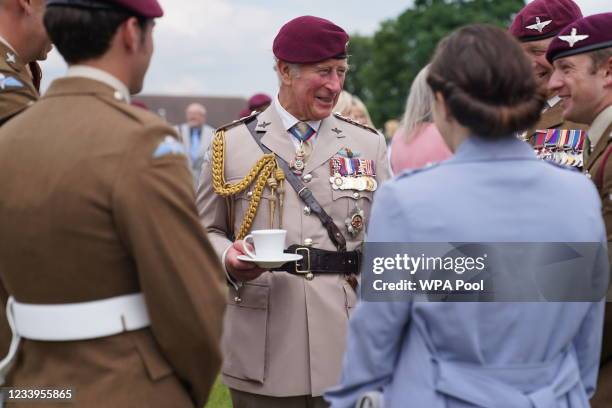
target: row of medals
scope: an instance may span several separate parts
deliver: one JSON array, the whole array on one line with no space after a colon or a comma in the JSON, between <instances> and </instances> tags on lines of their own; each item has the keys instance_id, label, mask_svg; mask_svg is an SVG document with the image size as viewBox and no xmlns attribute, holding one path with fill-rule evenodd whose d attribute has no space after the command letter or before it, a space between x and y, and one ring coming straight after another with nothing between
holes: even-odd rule
<instances>
[{"instance_id":1,"label":"row of medals","mask_svg":"<svg viewBox=\"0 0 612 408\"><path fill-rule=\"evenodd\" d=\"M538 158L543 160L548 161L554 162L561 165L570 167L583 168L583 156L582 151L572 149L568 150L552 150L544 147L542 148L535 148L535 151Z\"/></svg>"},{"instance_id":2,"label":"row of medals","mask_svg":"<svg viewBox=\"0 0 612 408\"><path fill-rule=\"evenodd\" d=\"M333 190L349 190L362 192L365 191L373 192L377 189L378 184L375 178L371 176L361 176L357 177L349 176L343 176L336 171L330 179ZM345 221L346 228L353 238L357 237L361 232L365 225L365 212L358 206L358 201L356 198L354 207ZM305 153L301 144L296 151L295 157L291 164L292 172L298 176L303 174L305 167Z\"/></svg>"}]
</instances>

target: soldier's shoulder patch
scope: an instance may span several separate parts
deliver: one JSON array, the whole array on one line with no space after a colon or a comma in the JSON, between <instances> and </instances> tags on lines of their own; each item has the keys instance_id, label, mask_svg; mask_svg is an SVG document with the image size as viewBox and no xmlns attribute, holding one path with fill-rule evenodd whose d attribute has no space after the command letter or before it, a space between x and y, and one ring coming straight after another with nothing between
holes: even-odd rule
<instances>
[{"instance_id":1,"label":"soldier's shoulder patch","mask_svg":"<svg viewBox=\"0 0 612 408\"><path fill-rule=\"evenodd\" d=\"M428 171L437 167L440 165L440 162L430 162L425 165L425 166L420 168L414 169L405 170L396 176L397 179L400 179L408 177Z\"/></svg>"},{"instance_id":2,"label":"soldier's shoulder patch","mask_svg":"<svg viewBox=\"0 0 612 408\"><path fill-rule=\"evenodd\" d=\"M4 74L0 73L0 91L2 91L7 90L12 88L14 89L23 88L25 85L18 79L14 77L10 76L5 76Z\"/></svg>"},{"instance_id":3,"label":"soldier's shoulder patch","mask_svg":"<svg viewBox=\"0 0 612 408\"><path fill-rule=\"evenodd\" d=\"M336 117L336 118L353 125L369 131L373 133L378 134L377 130L368 126L353 120L340 114L336 112L332 114Z\"/></svg>"},{"instance_id":4,"label":"soldier's shoulder patch","mask_svg":"<svg viewBox=\"0 0 612 408\"><path fill-rule=\"evenodd\" d=\"M167 135L158 145L153 154L153 158L158 158L169 155L186 155L185 148L183 144L179 142L175 137Z\"/></svg>"},{"instance_id":5,"label":"soldier's shoulder patch","mask_svg":"<svg viewBox=\"0 0 612 408\"><path fill-rule=\"evenodd\" d=\"M242 124L256 117L261 112L254 112L249 115L233 121L225 125L221 126L216 129L216 132L222 131L226 131Z\"/></svg>"}]
</instances>

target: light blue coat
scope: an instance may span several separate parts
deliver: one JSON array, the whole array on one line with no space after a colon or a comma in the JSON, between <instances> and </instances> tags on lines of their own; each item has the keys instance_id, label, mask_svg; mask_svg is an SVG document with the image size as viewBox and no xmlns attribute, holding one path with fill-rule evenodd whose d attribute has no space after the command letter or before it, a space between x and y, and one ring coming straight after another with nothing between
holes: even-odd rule
<instances>
[{"instance_id":1,"label":"light blue coat","mask_svg":"<svg viewBox=\"0 0 612 408\"><path fill-rule=\"evenodd\" d=\"M351 408L365 391L382 390L385 408L458 408L477 407L500 408L568 408L589 407L588 398L593 394L597 377L602 333L603 303L374 303L360 302L352 317L340 386L325 394L333 408ZM537 160L529 145L515 139L492 142L470 137L459 148L452 159L431 168L401 175L384 185L376 196L367 241L378 242L597 242L606 243L599 198L593 184L584 176Z\"/></svg>"}]
</instances>

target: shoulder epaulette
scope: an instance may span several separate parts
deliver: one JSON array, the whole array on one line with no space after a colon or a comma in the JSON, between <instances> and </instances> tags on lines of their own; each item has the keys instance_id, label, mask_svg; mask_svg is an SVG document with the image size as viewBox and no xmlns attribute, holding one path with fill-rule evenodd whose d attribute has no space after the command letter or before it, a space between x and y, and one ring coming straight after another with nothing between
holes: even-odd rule
<instances>
[{"instance_id":1,"label":"shoulder epaulette","mask_svg":"<svg viewBox=\"0 0 612 408\"><path fill-rule=\"evenodd\" d=\"M224 125L219 127L215 130L216 132L221 131L225 131L235 127L246 122L260 114L260 112L254 112L249 115L233 121L233 122Z\"/></svg>"},{"instance_id":2,"label":"shoulder epaulette","mask_svg":"<svg viewBox=\"0 0 612 408\"><path fill-rule=\"evenodd\" d=\"M439 166L441 164L438 162L431 162L429 163L423 167L415 169L413 169L405 170L395 177L399 179L412 176L413 175L425 172L426 171L430 170Z\"/></svg>"},{"instance_id":3,"label":"shoulder epaulette","mask_svg":"<svg viewBox=\"0 0 612 408\"><path fill-rule=\"evenodd\" d=\"M372 132L376 134L378 134L378 130L371 128L371 127L355 121L336 112L332 114L337 118L341 120L367 130Z\"/></svg>"}]
</instances>

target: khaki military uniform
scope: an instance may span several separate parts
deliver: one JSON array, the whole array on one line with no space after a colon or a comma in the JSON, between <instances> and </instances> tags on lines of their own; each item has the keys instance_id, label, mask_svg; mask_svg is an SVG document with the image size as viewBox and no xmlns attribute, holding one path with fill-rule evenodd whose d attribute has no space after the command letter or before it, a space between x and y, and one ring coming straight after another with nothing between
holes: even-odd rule
<instances>
[{"instance_id":1,"label":"khaki military uniform","mask_svg":"<svg viewBox=\"0 0 612 408\"><path fill-rule=\"evenodd\" d=\"M605 158L607 150L612 148L612 105L602 112L596 119L589 131L590 137L598 139L585 165L585 172L597 185L602 201L602 208L604 220L606 225L608 243L612 242L612 154ZM593 408L607 408L612 406L612 303L607 302L604 326L604 334L602 346L601 364L596 393L591 402Z\"/></svg>"},{"instance_id":2,"label":"khaki military uniform","mask_svg":"<svg viewBox=\"0 0 612 408\"><path fill-rule=\"evenodd\" d=\"M182 151L163 148L180 145L172 128L154 115L128 104L121 92L102 82L84 77L67 77L54 82L43 99L0 129L0 276L2 285L18 302L40 304L61 304L92 301L140 292L144 295L151 322L148 328L93 340L62 342L22 340L18 357L6 385L14 387L40 386L72 387L75 391L74 407L203 407L221 362L219 342L221 334L225 287L221 265L198 221L190 172ZM45 407L63 407L67 404L46 404Z\"/></svg>"},{"instance_id":3,"label":"khaki military uniform","mask_svg":"<svg viewBox=\"0 0 612 408\"><path fill-rule=\"evenodd\" d=\"M37 100L39 96L38 92L33 83L32 77L28 67L10 47L0 39L0 126L9 119L22 111Z\"/></svg>"},{"instance_id":4,"label":"khaki military uniform","mask_svg":"<svg viewBox=\"0 0 612 408\"><path fill-rule=\"evenodd\" d=\"M537 131L552 129L579 130L586 131L588 127L587 125L564 120L562 115L564 110L560 102L543 112L537 124L526 132L524 133L523 138L531 144L534 148L539 157L543 157L547 160L554 161L560 164L581 168L579 165L582 157L582 142L579 148L573 149L558 149L554 147L546 149L547 153L540 147L536 147L537 140L536 135ZM554 154L561 151L565 152L573 158L573 160L563 160L568 156L558 155Z\"/></svg>"},{"instance_id":5,"label":"khaki military uniform","mask_svg":"<svg viewBox=\"0 0 612 408\"><path fill-rule=\"evenodd\" d=\"M356 302L355 292L344 276L332 274L316 275L313 280L284 272L265 272L261 276L238 289L230 288L223 338L224 362L222 370L224 382L231 388L249 393L278 397L307 395L320 396L326 389L339 381L349 314ZM348 251L358 249L364 240L364 230L355 236L348 233L345 222L356 207L363 209L366 224L375 193L366 191L334 190L330 181L330 159L348 148L361 158L373 160L376 166L376 179L379 185L390 176L384 137L370 129L359 126L332 115L321 122L313 152L307 160L302 177L303 181L346 238ZM229 236L239 229L253 195L252 186L227 200L214 192L211 177L211 162L206 162L203 167L198 195L198 206L202 223L206 228L217 253L221 256L231 243ZM287 230L286 246L312 241L314 248L337 251L318 217L309 211L290 185L285 181L283 228ZM228 183L235 183L244 178L263 153L244 124L240 122L225 129L225 178ZM296 149L277 112L273 105L257 116L255 129L263 144L287 162L294 160ZM272 196L266 188L250 230L270 229L269 201ZM233 218L228 216L228 201L235 214Z\"/></svg>"}]
</instances>

